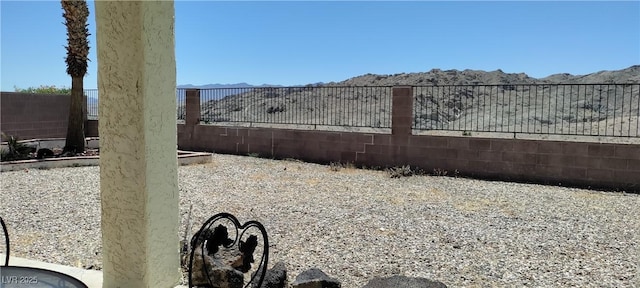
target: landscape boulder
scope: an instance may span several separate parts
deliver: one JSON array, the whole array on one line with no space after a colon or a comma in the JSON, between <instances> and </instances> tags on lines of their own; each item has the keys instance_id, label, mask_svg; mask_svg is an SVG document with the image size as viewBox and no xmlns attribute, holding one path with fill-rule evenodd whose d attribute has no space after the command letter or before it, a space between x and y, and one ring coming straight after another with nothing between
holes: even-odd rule
<instances>
[{"instance_id":1,"label":"landscape boulder","mask_svg":"<svg viewBox=\"0 0 640 288\"><path fill-rule=\"evenodd\" d=\"M424 278L418 278L402 276L397 275L389 277L386 278L376 277L369 281L363 288L447 288L446 284L436 281L432 281L428 279Z\"/></svg>"},{"instance_id":2,"label":"landscape boulder","mask_svg":"<svg viewBox=\"0 0 640 288\"><path fill-rule=\"evenodd\" d=\"M260 287L258 287L258 278L254 279L252 283L252 288L284 288L287 287L287 273L286 268L284 262L277 262L272 268L267 270L262 284Z\"/></svg>"},{"instance_id":3,"label":"landscape boulder","mask_svg":"<svg viewBox=\"0 0 640 288\"><path fill-rule=\"evenodd\" d=\"M216 256L208 255L206 247L203 254L201 245L195 249L192 270L192 282L193 286L198 286L218 288L235 288L244 286L244 276L243 272L236 269L233 265L237 263L242 263L242 256L240 252L236 250L221 249ZM211 284L208 280L211 279Z\"/></svg>"},{"instance_id":4,"label":"landscape boulder","mask_svg":"<svg viewBox=\"0 0 640 288\"><path fill-rule=\"evenodd\" d=\"M318 268L312 268L303 272L296 277L296 279L292 285L292 288L341 288L341 283L336 279L330 277Z\"/></svg>"},{"instance_id":5,"label":"landscape boulder","mask_svg":"<svg viewBox=\"0 0 640 288\"><path fill-rule=\"evenodd\" d=\"M227 288L244 287L244 274L250 271L255 260L253 255L258 245L258 239L256 235L249 235L246 240L240 240L236 245L234 240L229 238L229 234L227 228L221 224L215 227L210 227L193 236L190 242L194 253L193 262L189 264L190 251L188 250L186 241L182 241L182 250L183 258L182 262L187 270L190 264L192 269L191 279L192 285L197 286L220 288Z\"/></svg>"},{"instance_id":6,"label":"landscape boulder","mask_svg":"<svg viewBox=\"0 0 640 288\"><path fill-rule=\"evenodd\" d=\"M240 288L244 287L244 277L243 273L235 269L228 267L215 267L212 272L212 279L216 279L209 285L206 287L219 288Z\"/></svg>"}]
</instances>

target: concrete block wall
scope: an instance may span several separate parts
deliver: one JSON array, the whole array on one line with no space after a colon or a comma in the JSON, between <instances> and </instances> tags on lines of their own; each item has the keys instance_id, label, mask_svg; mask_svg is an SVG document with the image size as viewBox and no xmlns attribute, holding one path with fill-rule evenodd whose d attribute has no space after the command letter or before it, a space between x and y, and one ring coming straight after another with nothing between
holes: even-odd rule
<instances>
[{"instance_id":1,"label":"concrete block wall","mask_svg":"<svg viewBox=\"0 0 640 288\"><path fill-rule=\"evenodd\" d=\"M243 155L254 153L264 157L291 158L320 163L338 162L349 162L368 167L389 167L407 165L429 172L436 170L445 171L449 174L482 178L608 189L640 192L640 145L538 140L412 135L411 129L413 100L411 87L395 87L393 91L392 134L385 134L299 130L263 128L225 127L199 124L199 94L195 91L187 94L187 115L187 124L178 125L178 145L183 149Z\"/></svg>"},{"instance_id":2,"label":"concrete block wall","mask_svg":"<svg viewBox=\"0 0 640 288\"><path fill-rule=\"evenodd\" d=\"M527 182L630 191L640 191L640 145L508 139L499 139L441 136L414 136L398 138L391 135L342 132L293 130L262 128L225 127L201 125L196 126L191 139L187 139L184 131L188 128L184 125L178 125L178 143L182 149L241 155L255 153L263 157L292 158L318 163L347 162L369 167L389 167L405 165L428 172L447 171L448 175L456 174L477 178Z\"/></svg>"},{"instance_id":3,"label":"concrete block wall","mask_svg":"<svg viewBox=\"0 0 640 288\"><path fill-rule=\"evenodd\" d=\"M491 178L505 180L525 181L564 185L622 190L640 190L640 145L531 140L424 136L411 136L409 145L406 163L428 170L439 169L450 171L458 170L460 174L483 178Z\"/></svg>"},{"instance_id":4,"label":"concrete block wall","mask_svg":"<svg viewBox=\"0 0 640 288\"><path fill-rule=\"evenodd\" d=\"M49 138L62 138L66 137L70 99L69 95L45 94L19 93L17 92L0 92L0 130L7 135L12 135L20 139ZM91 120L86 124L85 134L89 137L97 137L97 120Z\"/></svg>"},{"instance_id":5,"label":"concrete block wall","mask_svg":"<svg viewBox=\"0 0 640 288\"><path fill-rule=\"evenodd\" d=\"M0 130L7 135L12 135L21 139L42 138L56 138L65 137L66 133L70 100L68 95L31 94L27 93L0 92Z\"/></svg>"}]
</instances>

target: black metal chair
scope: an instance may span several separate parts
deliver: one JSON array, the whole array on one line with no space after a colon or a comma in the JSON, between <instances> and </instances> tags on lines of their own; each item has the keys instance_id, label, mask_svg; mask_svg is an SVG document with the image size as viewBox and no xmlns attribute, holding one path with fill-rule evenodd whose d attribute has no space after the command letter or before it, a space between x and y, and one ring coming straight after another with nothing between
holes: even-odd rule
<instances>
[{"instance_id":1,"label":"black metal chair","mask_svg":"<svg viewBox=\"0 0 640 288\"><path fill-rule=\"evenodd\" d=\"M245 273L249 272L253 261L253 255L258 243L256 235L251 235L244 241L241 240L247 231L251 228L257 229L261 235L263 247L259 265L252 274L250 280L244 287L261 287L265 277L268 261L269 245L266 230L262 224L256 221L249 221L241 225L235 216L228 213L220 213L209 218L192 238L190 242L188 269L188 280L189 287L194 287L193 275L194 261L202 261L202 271L198 271L202 275L206 275L205 279L212 287L218 287L212 284L217 281L210 273L212 264L205 260L204 254L212 255L219 251L218 247L231 248L237 248L243 255L243 262L240 268L238 268L241 273ZM231 231L235 231L235 239L228 237L227 228L221 224L214 226L215 223L222 221L230 222L232 227ZM200 253L200 259L194 259L195 253L198 249ZM257 286L249 286L253 283L257 284Z\"/></svg>"},{"instance_id":2,"label":"black metal chair","mask_svg":"<svg viewBox=\"0 0 640 288\"><path fill-rule=\"evenodd\" d=\"M5 244L6 248L5 255L5 261L4 266L8 266L9 265L10 249L10 242L7 227L5 223L2 218L1 216L0 218L0 224L2 227L3 232L5 239Z\"/></svg>"}]
</instances>

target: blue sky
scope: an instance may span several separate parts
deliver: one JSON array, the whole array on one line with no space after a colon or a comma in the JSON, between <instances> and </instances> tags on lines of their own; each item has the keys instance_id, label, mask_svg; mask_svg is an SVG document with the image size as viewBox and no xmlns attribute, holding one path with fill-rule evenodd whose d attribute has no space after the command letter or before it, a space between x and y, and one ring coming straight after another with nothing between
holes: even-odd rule
<instances>
[{"instance_id":1,"label":"blue sky","mask_svg":"<svg viewBox=\"0 0 640 288\"><path fill-rule=\"evenodd\" d=\"M490 71L500 69L509 73L524 73L538 78L557 73L586 74L603 70L617 70L640 64L640 1L614 2L581 2L569 1L529 2L432 2L373 2L369 1L347 2L338 1L326 2L249 2L175 1L177 84L239 83L293 85L344 80L367 73L384 74L424 72L434 69L474 69ZM0 5L1 21L1 91L13 91L15 86L22 88L43 85L70 86L70 78L66 75L64 62L66 37L59 1L2 1ZM91 51L88 75L85 79L85 88L97 88L97 69L94 9L93 1L88 1L91 14L89 21Z\"/></svg>"}]
</instances>

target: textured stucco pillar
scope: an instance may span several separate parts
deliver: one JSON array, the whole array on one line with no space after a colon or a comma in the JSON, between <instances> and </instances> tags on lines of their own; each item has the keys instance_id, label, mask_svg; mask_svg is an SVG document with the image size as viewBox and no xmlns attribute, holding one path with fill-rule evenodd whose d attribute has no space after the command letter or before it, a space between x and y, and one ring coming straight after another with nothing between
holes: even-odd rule
<instances>
[{"instance_id":1,"label":"textured stucco pillar","mask_svg":"<svg viewBox=\"0 0 640 288\"><path fill-rule=\"evenodd\" d=\"M174 45L174 7L172 1L95 1L97 26L98 82L100 102L100 176L102 213L103 269L103 287L172 287L179 282L179 246L178 229L179 221L177 176L176 85L176 73Z\"/></svg>"}]
</instances>

